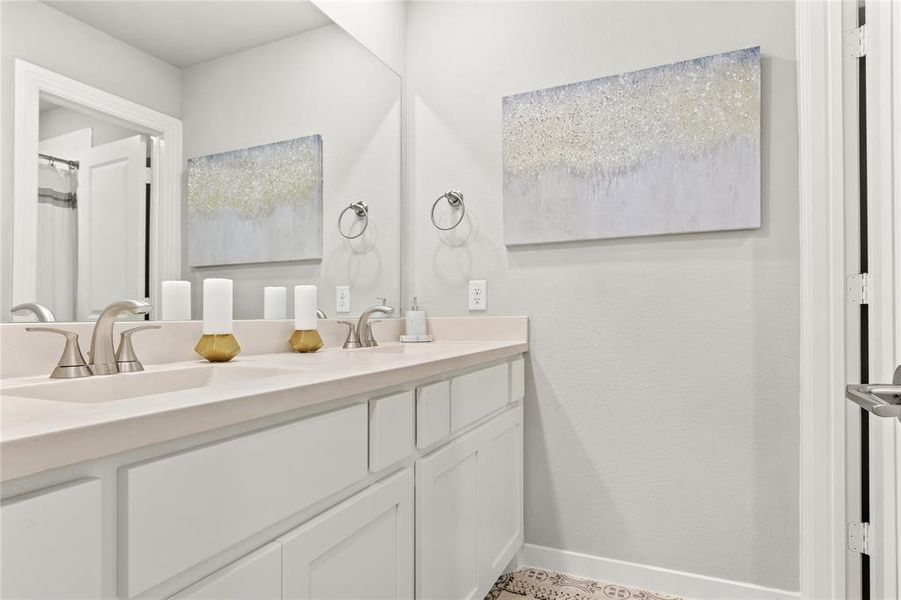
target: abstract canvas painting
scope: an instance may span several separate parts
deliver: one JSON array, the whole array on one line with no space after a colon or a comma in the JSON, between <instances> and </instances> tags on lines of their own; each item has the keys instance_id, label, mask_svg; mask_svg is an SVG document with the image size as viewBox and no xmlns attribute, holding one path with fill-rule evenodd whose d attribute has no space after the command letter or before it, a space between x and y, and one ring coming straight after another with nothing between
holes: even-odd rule
<instances>
[{"instance_id":1,"label":"abstract canvas painting","mask_svg":"<svg viewBox=\"0 0 901 600\"><path fill-rule=\"evenodd\" d=\"M706 231L760 228L760 48L755 47L618 75L503 97L503 187L505 244L511 245Z\"/></svg>"},{"instance_id":2,"label":"abstract canvas painting","mask_svg":"<svg viewBox=\"0 0 901 600\"><path fill-rule=\"evenodd\" d=\"M319 134L265 145L189 159L187 163L187 208L189 265L200 266L284 261L322 258L322 140Z\"/></svg>"}]
</instances>

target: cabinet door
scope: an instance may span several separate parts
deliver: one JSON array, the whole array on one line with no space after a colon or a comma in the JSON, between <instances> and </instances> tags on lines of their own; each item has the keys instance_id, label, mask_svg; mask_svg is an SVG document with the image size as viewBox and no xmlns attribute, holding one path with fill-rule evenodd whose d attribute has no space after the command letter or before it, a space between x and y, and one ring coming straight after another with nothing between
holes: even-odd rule
<instances>
[{"instance_id":1,"label":"cabinet door","mask_svg":"<svg viewBox=\"0 0 901 600\"><path fill-rule=\"evenodd\" d=\"M172 597L172 600L279 600L282 595L282 557L280 543L271 543L256 551Z\"/></svg>"},{"instance_id":2,"label":"cabinet door","mask_svg":"<svg viewBox=\"0 0 901 600\"><path fill-rule=\"evenodd\" d=\"M522 406L518 405L416 463L416 536L416 597L424 599L482 599L522 545Z\"/></svg>"},{"instance_id":3,"label":"cabinet door","mask_svg":"<svg viewBox=\"0 0 901 600\"><path fill-rule=\"evenodd\" d=\"M480 585L480 519L479 515L480 493L480 455L482 451L479 430L463 436L416 463L416 594L418 599L468 599L477 597Z\"/></svg>"},{"instance_id":4,"label":"cabinet door","mask_svg":"<svg viewBox=\"0 0 901 600\"><path fill-rule=\"evenodd\" d=\"M413 598L413 477L410 469L406 469L384 481L367 489L281 538L283 546L283 598L300 599L346 599L350 598L387 599Z\"/></svg>"},{"instance_id":5,"label":"cabinet door","mask_svg":"<svg viewBox=\"0 0 901 600\"><path fill-rule=\"evenodd\" d=\"M62 598L76 599L99 598L101 594L101 485L99 480L93 479L4 501L0 510L0 545L2 549L2 582L0 596L5 599L39 598L43 599Z\"/></svg>"},{"instance_id":6,"label":"cabinet door","mask_svg":"<svg viewBox=\"0 0 901 600\"><path fill-rule=\"evenodd\" d=\"M482 474L483 524L481 530L486 570L483 581L483 589L489 588L513 558L523 543L523 497L522 460L523 454L522 439L522 404L513 410L502 414L480 428L483 446Z\"/></svg>"}]
</instances>

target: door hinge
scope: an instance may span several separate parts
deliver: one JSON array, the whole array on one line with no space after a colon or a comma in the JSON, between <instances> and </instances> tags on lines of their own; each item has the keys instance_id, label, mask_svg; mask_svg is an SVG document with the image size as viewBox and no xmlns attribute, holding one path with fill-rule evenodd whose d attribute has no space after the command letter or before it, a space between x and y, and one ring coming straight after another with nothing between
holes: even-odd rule
<instances>
[{"instance_id":1,"label":"door hinge","mask_svg":"<svg viewBox=\"0 0 901 600\"><path fill-rule=\"evenodd\" d=\"M867 273L849 275L846 280L846 302L854 304L868 304L870 299L870 279Z\"/></svg>"},{"instance_id":2,"label":"door hinge","mask_svg":"<svg viewBox=\"0 0 901 600\"><path fill-rule=\"evenodd\" d=\"M856 58L860 58L866 56L866 25L862 25L851 29L846 32L845 41L845 53L847 57Z\"/></svg>"},{"instance_id":3,"label":"door hinge","mask_svg":"<svg viewBox=\"0 0 901 600\"><path fill-rule=\"evenodd\" d=\"M152 182L152 168L150 167L146 167L145 170L145 183L147 184L151 184Z\"/></svg>"},{"instance_id":4,"label":"door hinge","mask_svg":"<svg viewBox=\"0 0 901 600\"><path fill-rule=\"evenodd\" d=\"M853 522L847 523L848 543L848 549L854 552L865 554L869 554L870 534L869 527L869 523Z\"/></svg>"}]
</instances>

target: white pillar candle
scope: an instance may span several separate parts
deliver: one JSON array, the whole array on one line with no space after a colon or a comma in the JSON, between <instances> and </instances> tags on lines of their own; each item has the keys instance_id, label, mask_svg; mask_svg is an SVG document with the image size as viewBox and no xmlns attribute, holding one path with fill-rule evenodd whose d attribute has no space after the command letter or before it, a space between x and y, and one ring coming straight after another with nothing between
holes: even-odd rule
<instances>
[{"instance_id":1,"label":"white pillar candle","mask_svg":"<svg viewBox=\"0 0 901 600\"><path fill-rule=\"evenodd\" d=\"M190 281L168 280L161 283L161 308L160 310L161 320L168 321L187 321L191 320L191 285Z\"/></svg>"},{"instance_id":2,"label":"white pillar candle","mask_svg":"<svg viewBox=\"0 0 901 600\"><path fill-rule=\"evenodd\" d=\"M286 318L286 287L266 286L264 289L264 319L270 320Z\"/></svg>"},{"instance_id":3,"label":"white pillar candle","mask_svg":"<svg viewBox=\"0 0 901 600\"><path fill-rule=\"evenodd\" d=\"M233 283L231 279L212 278L203 280L203 334L231 334L233 330L232 325L233 303Z\"/></svg>"},{"instance_id":4,"label":"white pillar candle","mask_svg":"<svg viewBox=\"0 0 901 600\"><path fill-rule=\"evenodd\" d=\"M317 309L317 287L313 285L299 285L294 287L295 295L295 330L314 330L318 328Z\"/></svg>"}]
</instances>

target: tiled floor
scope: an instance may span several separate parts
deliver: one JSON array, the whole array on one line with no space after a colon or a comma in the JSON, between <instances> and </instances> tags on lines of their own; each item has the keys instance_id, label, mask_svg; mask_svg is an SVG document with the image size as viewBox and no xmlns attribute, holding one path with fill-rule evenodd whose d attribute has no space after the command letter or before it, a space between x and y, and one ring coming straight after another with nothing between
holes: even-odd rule
<instances>
[{"instance_id":1,"label":"tiled floor","mask_svg":"<svg viewBox=\"0 0 901 600\"><path fill-rule=\"evenodd\" d=\"M497 582L485 600L631 600L686 600L680 597L609 583L600 582L540 569L529 568L503 575Z\"/></svg>"}]
</instances>

